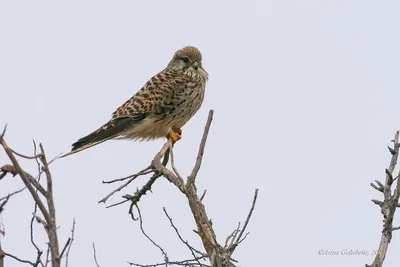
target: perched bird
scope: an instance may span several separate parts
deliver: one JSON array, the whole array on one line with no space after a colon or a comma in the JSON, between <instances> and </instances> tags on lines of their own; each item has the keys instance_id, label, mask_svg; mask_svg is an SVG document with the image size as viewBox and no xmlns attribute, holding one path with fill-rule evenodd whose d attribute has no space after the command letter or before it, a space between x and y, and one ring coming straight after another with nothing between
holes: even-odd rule
<instances>
[{"instance_id":1,"label":"perched bird","mask_svg":"<svg viewBox=\"0 0 400 267\"><path fill-rule=\"evenodd\" d=\"M97 130L73 143L71 152L61 156L64 157L73 154L111 139L153 140L157 138L164 137L171 139L173 143L180 139L182 134L181 127L186 124L199 109L203 102L208 74L204 69L202 65L202 56L200 52L196 47L190 46L186 46L176 52L166 68L154 76L135 94L112 114L112 118Z\"/></svg>"}]
</instances>

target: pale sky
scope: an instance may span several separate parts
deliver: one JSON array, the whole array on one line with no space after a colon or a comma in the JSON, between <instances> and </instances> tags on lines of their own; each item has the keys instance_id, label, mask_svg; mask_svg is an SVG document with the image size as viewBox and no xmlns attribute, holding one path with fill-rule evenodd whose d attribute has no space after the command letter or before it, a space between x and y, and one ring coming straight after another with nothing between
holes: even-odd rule
<instances>
[{"instance_id":1,"label":"pale sky","mask_svg":"<svg viewBox=\"0 0 400 267\"><path fill-rule=\"evenodd\" d=\"M240 266L361 266L372 263L373 256L320 256L318 251L366 250L371 253L378 248L382 227L381 210L370 200L383 198L368 184L376 179L382 180L390 159L386 146L400 127L400 68L399 1L342 0L330 1L113 1L0 1L0 127L8 123L6 139L11 147L24 154L32 154L32 139L43 143L49 159L70 150L70 144L105 123L117 107L139 90L150 77L165 67L175 51L186 45L195 45L203 52L203 65L210 74L204 104L198 113L183 129L183 138L175 147L176 164L183 175L188 175L195 161L198 145L209 109L215 109L215 115L198 181L198 191L208 190L205 203L220 243L246 217L255 188L259 188L259 200L248 229L251 233L234 254ZM72 218L76 220L75 240L70 254L70 266L94 266L91 242L95 242L100 266L128 266L126 262L151 263L163 261L160 252L140 233L139 224L129 218L127 205L107 209L97 202L117 185L104 185L100 181L127 176L147 166L165 140L152 142L111 141L51 164L61 247L70 234ZM202 250L200 239L191 231L196 227L184 196L170 183L161 178L140 203L146 232L166 249L171 260L188 258L191 254L175 234L162 210L165 205L184 238ZM3 250L34 261L35 252L30 243L29 222L33 207L30 194L25 192L11 199L0 219L8 233L1 240ZM384 266L396 266L400 260L400 236L395 231ZM1 181L0 196L21 187L21 178L8 176ZM147 179L141 178L121 194L134 193ZM36 174L35 162L20 160L26 171ZM37 228L38 243L46 236L39 224ZM4 153L0 151L0 166L10 162ZM7 258L7 267L22 266ZM110 199L110 204L121 200L120 194Z\"/></svg>"}]
</instances>

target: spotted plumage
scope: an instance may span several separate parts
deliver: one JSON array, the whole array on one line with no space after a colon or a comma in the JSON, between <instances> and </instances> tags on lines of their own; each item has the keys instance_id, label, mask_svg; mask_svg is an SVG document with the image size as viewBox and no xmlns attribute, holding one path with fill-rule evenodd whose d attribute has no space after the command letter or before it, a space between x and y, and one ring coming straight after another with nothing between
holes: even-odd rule
<instances>
[{"instance_id":1,"label":"spotted plumage","mask_svg":"<svg viewBox=\"0 0 400 267\"><path fill-rule=\"evenodd\" d=\"M151 78L140 90L114 112L112 114L112 119L92 133L80 139L72 145L72 151L62 156L64 157L73 154L108 140L114 139L150 140L163 137L171 138L173 142L180 138L181 132L181 127L199 110L204 98L205 88L208 76L202 65L202 56L199 50L192 46L187 46L177 51L165 69Z\"/></svg>"}]
</instances>

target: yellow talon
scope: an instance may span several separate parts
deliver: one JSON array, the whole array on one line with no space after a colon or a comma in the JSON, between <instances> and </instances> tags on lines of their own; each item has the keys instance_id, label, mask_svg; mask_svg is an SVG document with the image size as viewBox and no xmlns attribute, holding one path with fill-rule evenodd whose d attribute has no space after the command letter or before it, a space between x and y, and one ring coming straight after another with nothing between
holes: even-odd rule
<instances>
[{"instance_id":1,"label":"yellow talon","mask_svg":"<svg viewBox=\"0 0 400 267\"><path fill-rule=\"evenodd\" d=\"M176 130L173 130L169 132L166 136L167 139L172 141L172 144L174 144L179 140L181 139L181 134L180 136L181 130L180 133L177 133Z\"/></svg>"},{"instance_id":2,"label":"yellow talon","mask_svg":"<svg viewBox=\"0 0 400 267\"><path fill-rule=\"evenodd\" d=\"M179 137L180 140L182 136L182 130L179 128L174 129L173 130Z\"/></svg>"}]
</instances>

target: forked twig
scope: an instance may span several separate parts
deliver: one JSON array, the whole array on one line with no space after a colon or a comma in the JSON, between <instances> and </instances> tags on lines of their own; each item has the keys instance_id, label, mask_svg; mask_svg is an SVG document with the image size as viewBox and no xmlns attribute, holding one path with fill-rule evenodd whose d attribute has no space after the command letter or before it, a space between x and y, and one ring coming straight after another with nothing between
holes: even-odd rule
<instances>
[{"instance_id":1,"label":"forked twig","mask_svg":"<svg viewBox=\"0 0 400 267\"><path fill-rule=\"evenodd\" d=\"M189 241L185 241L180 234L177 228L174 224L172 219L167 212L164 206L163 209L163 210L165 214L169 220L171 225L175 231L180 240L187 246L191 253L194 259L198 259L198 256L194 253L196 253L203 257L206 257L207 255L200 251L196 249L187 242ZM196 260L198 263L200 267L201 265L202 264L198 261L200 260Z\"/></svg>"}]
</instances>

